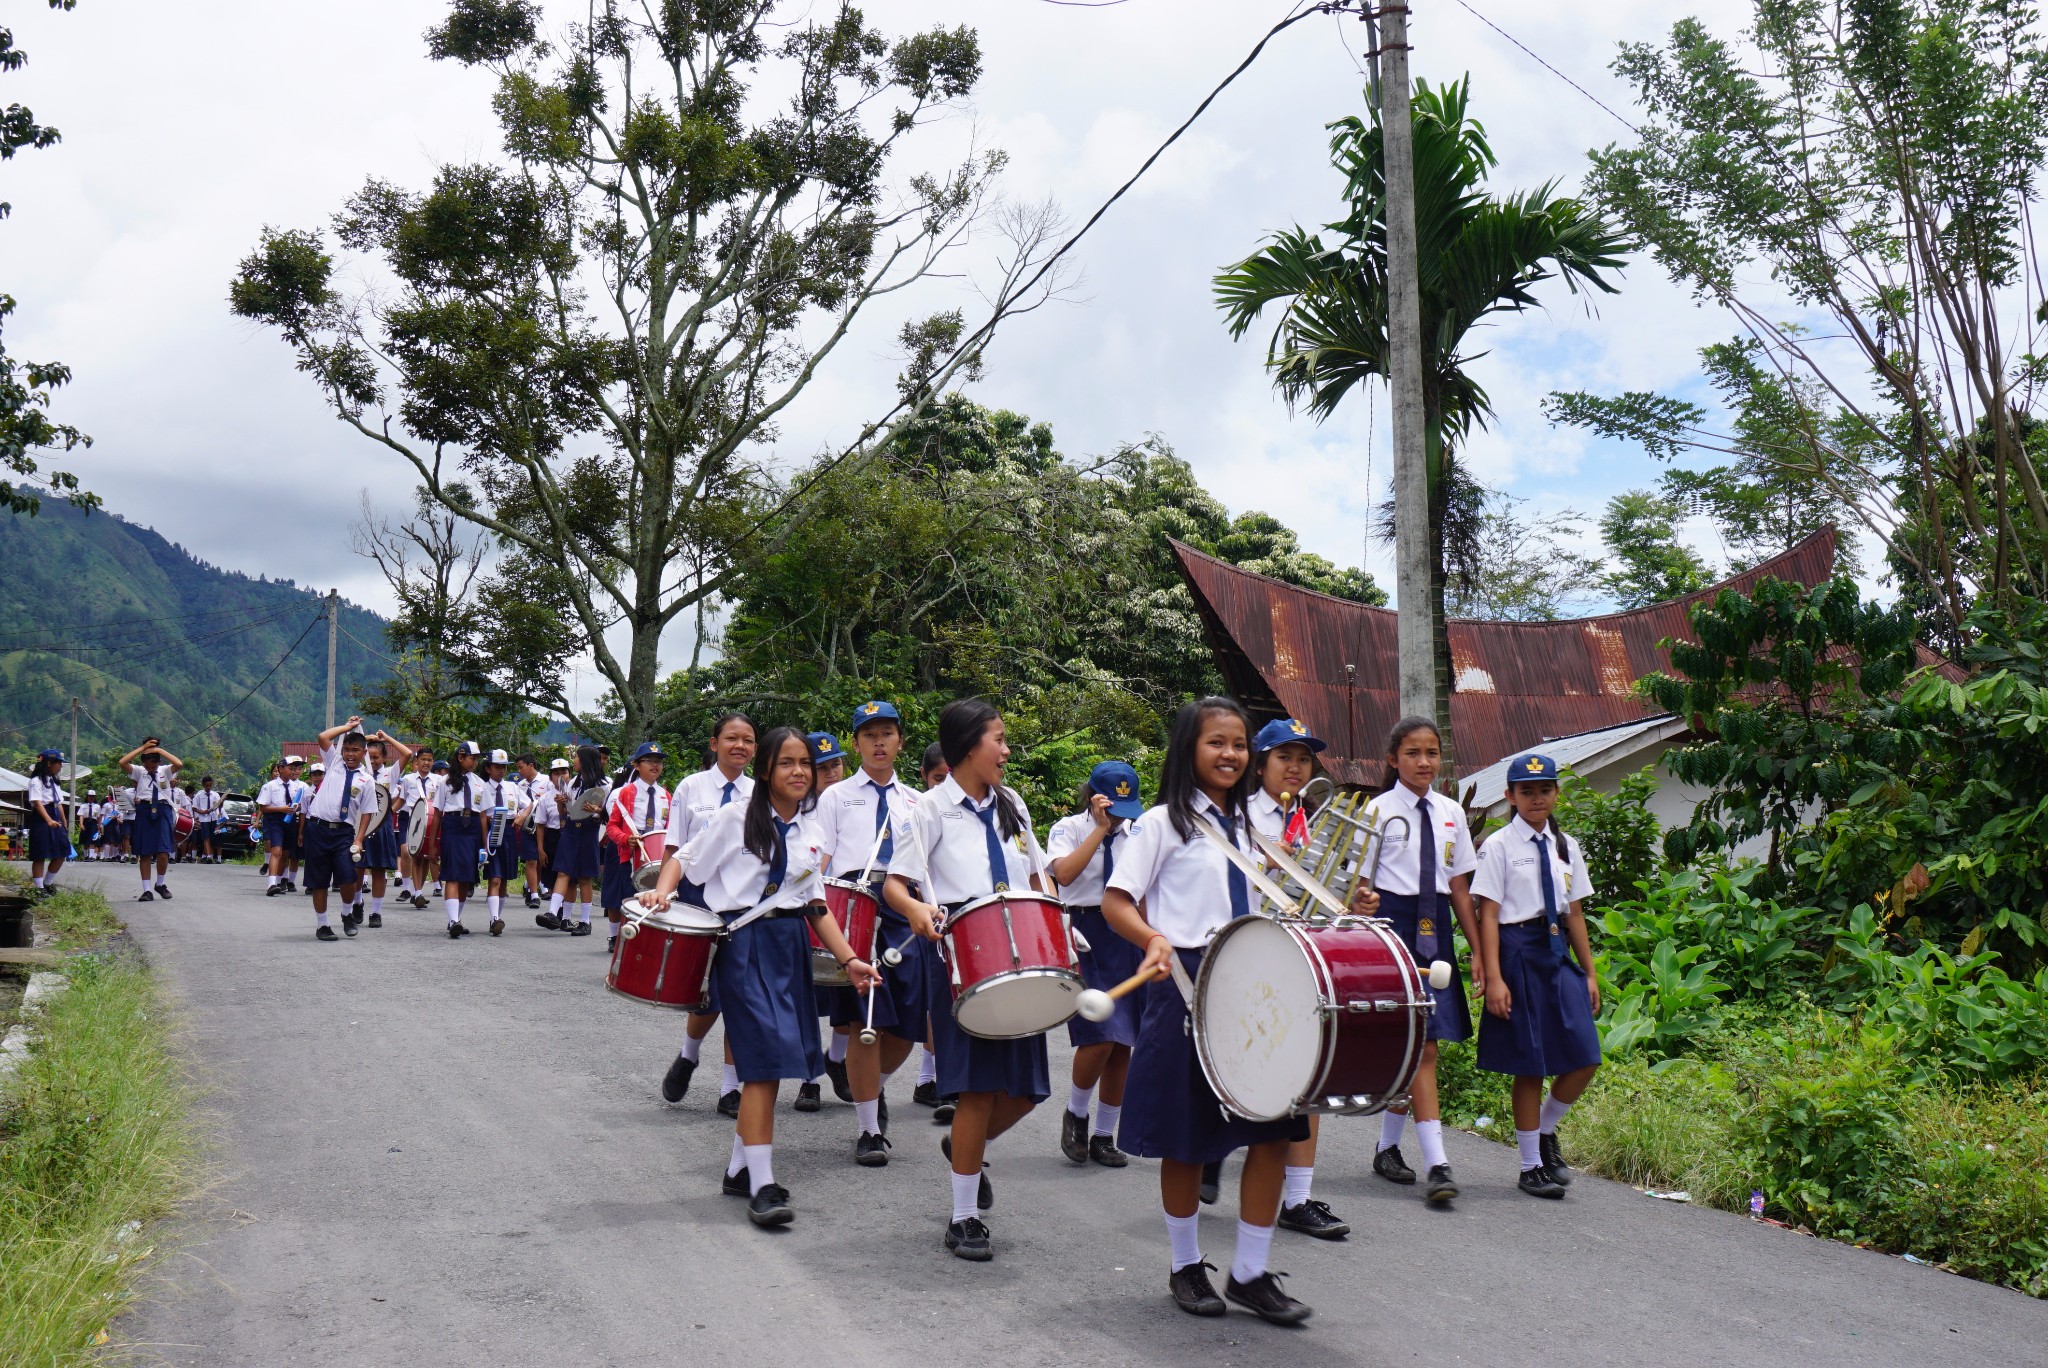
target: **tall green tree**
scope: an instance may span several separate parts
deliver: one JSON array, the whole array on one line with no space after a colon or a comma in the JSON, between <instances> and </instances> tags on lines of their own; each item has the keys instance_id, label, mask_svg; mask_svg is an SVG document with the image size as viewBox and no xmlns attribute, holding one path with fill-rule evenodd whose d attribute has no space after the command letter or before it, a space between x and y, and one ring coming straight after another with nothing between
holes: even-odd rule
<instances>
[{"instance_id":1,"label":"tall green tree","mask_svg":"<svg viewBox=\"0 0 2048 1368\"><path fill-rule=\"evenodd\" d=\"M1496 161L1481 125L1468 114L1469 80L1435 88L1418 80L1412 106L1426 444L1432 565L1429 609L1436 648L1437 720L1449 752L1454 744L1448 712L1452 675L1444 624L1450 511L1458 488L1457 447L1492 415L1488 396L1472 372L1471 334L1487 317L1537 306L1536 286L1556 278L1574 293L1590 288L1612 293L1628 238L1605 218L1551 184L1497 198L1484 189ZM1353 390L1388 373L1384 162L1378 100L1368 91L1369 119L1347 118L1331 124L1331 164L1343 177L1348 213L1319 234L1295 227L1275 235L1265 248L1215 277L1216 300L1234 337L1242 337L1271 306L1280 311L1268 344L1267 363L1279 392L1319 420L1330 416Z\"/></svg>"},{"instance_id":2,"label":"tall green tree","mask_svg":"<svg viewBox=\"0 0 2048 1368\"><path fill-rule=\"evenodd\" d=\"M1710 565L1678 539L1678 526L1686 511L1679 502L1641 490L1631 490L1610 498L1600 522L1601 539L1612 559L1600 578L1601 586L1621 609L1637 608L1687 595L1709 586L1714 577Z\"/></svg>"},{"instance_id":3,"label":"tall green tree","mask_svg":"<svg viewBox=\"0 0 2048 1368\"><path fill-rule=\"evenodd\" d=\"M815 510L765 464L777 424L877 300L913 288L963 242L1004 159L979 149L954 166L906 174L891 167L935 118L954 117L981 76L981 47L972 30L939 28L891 39L851 8L755 0L713 4L594 0L586 21L547 39L533 0L457 0L426 36L430 55L495 75L502 158L441 168L423 193L372 180L335 217L339 246L391 286L349 296L322 234L267 230L231 286L232 309L277 328L344 424L406 463L434 501L496 537L539 602L563 605L550 639L558 653L589 656L617 701L624 740L656 729L660 642L668 626L726 592L743 567L780 548ZM978 337L947 314L915 333L907 398L876 408L848 461L869 460L927 395L978 360ZM984 287L996 320L1015 307L1056 219L1027 213L998 219L1012 248ZM558 675L499 680L534 706L570 716Z\"/></svg>"}]
</instances>

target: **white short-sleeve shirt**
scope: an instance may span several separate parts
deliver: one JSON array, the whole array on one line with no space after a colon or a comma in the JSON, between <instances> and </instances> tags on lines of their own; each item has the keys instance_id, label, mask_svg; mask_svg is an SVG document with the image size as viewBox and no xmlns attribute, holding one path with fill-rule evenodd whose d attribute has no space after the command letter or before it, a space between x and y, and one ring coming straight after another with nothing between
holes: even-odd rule
<instances>
[{"instance_id":1,"label":"white short-sleeve shirt","mask_svg":"<svg viewBox=\"0 0 2048 1368\"><path fill-rule=\"evenodd\" d=\"M531 825L557 830L562 824L560 808L561 793L550 780L536 780L534 786L534 796Z\"/></svg>"},{"instance_id":2,"label":"white short-sleeve shirt","mask_svg":"<svg viewBox=\"0 0 2048 1368\"><path fill-rule=\"evenodd\" d=\"M1568 858L1560 849L1558 828L1548 823L1544 833L1535 832L1517 813L1506 827L1491 835L1480 850L1472 890L1474 896L1498 903L1500 924L1514 924L1545 917L1539 858L1546 856L1550 862L1557 911L1562 914L1592 891L1581 842L1571 840ZM1540 853L1537 842L1539 835L1548 840Z\"/></svg>"},{"instance_id":3,"label":"white short-sleeve shirt","mask_svg":"<svg viewBox=\"0 0 2048 1368\"><path fill-rule=\"evenodd\" d=\"M746 849L744 835L747 805L736 802L714 811L689 847L681 863L683 877L702 886L706 905L718 912L745 911L760 902L765 895L770 865ZM816 878L798 883L805 871L818 872L822 852L815 824L809 814L799 814L786 836L786 869L773 906L778 908L802 908L821 893Z\"/></svg>"},{"instance_id":4,"label":"white short-sleeve shirt","mask_svg":"<svg viewBox=\"0 0 2048 1368\"><path fill-rule=\"evenodd\" d=\"M863 769L824 789L813 815L833 873L842 877L858 876L866 867L870 852L875 852L874 871L878 876L888 871L900 847L902 838L921 795L896 776L880 787ZM877 844L880 811L885 803L891 834L891 859L881 859Z\"/></svg>"},{"instance_id":5,"label":"white short-sleeve shirt","mask_svg":"<svg viewBox=\"0 0 2048 1368\"><path fill-rule=\"evenodd\" d=\"M509 776L500 780L482 779L486 797L484 807L487 812L501 804L507 809L508 818L516 818L530 803L526 790L517 778Z\"/></svg>"},{"instance_id":6,"label":"white short-sleeve shirt","mask_svg":"<svg viewBox=\"0 0 2048 1368\"><path fill-rule=\"evenodd\" d=\"M1229 885L1230 857L1198 830L1184 838L1175 830L1170 809L1163 804L1150 808L1135 822L1128 842L1120 843L1115 869L1106 883L1143 904L1147 921L1177 949L1201 949L1232 916ZM1221 837L1225 834L1226 818L1204 794L1195 798L1196 820L1210 823ZM1241 827L1234 834L1240 848L1251 849Z\"/></svg>"},{"instance_id":7,"label":"white short-sleeve shirt","mask_svg":"<svg viewBox=\"0 0 2048 1368\"><path fill-rule=\"evenodd\" d=\"M61 814L56 810L63 800L63 790L61 784L55 779L45 776L31 777L27 793L28 800L32 803L38 801L43 802L51 815L61 818Z\"/></svg>"},{"instance_id":8,"label":"white short-sleeve shirt","mask_svg":"<svg viewBox=\"0 0 2048 1368\"><path fill-rule=\"evenodd\" d=\"M448 774L434 777L427 788L427 799L445 812L459 812L465 810L464 794L465 780L469 795L468 810L486 814L492 805L489 782L474 773L459 777L451 770Z\"/></svg>"},{"instance_id":9,"label":"white short-sleeve shirt","mask_svg":"<svg viewBox=\"0 0 2048 1368\"><path fill-rule=\"evenodd\" d=\"M736 803L744 804L751 795L754 784L753 778L743 772L729 781L717 766L691 773L678 784L672 797L668 827L668 849L672 852L681 852L704 826L712 814L724 807Z\"/></svg>"},{"instance_id":10,"label":"white short-sleeve shirt","mask_svg":"<svg viewBox=\"0 0 2048 1368\"><path fill-rule=\"evenodd\" d=\"M1062 899L1071 906L1090 907L1100 905L1104 888L1106 860L1120 862L1129 843L1130 821L1115 821L1088 863L1072 880L1060 885ZM1082 811L1060 819L1049 830L1046 846L1047 861L1056 861L1079 850L1096 824L1092 811Z\"/></svg>"},{"instance_id":11,"label":"white short-sleeve shirt","mask_svg":"<svg viewBox=\"0 0 2048 1368\"><path fill-rule=\"evenodd\" d=\"M342 762L341 747L338 743L323 749L321 759L326 768L319 784L306 804L307 815L317 820L332 822L352 821L364 811L366 802L374 802L370 792L373 781L372 769L367 759L349 775ZM345 819L342 810L344 789L351 791Z\"/></svg>"},{"instance_id":12,"label":"white short-sleeve shirt","mask_svg":"<svg viewBox=\"0 0 2048 1368\"><path fill-rule=\"evenodd\" d=\"M923 797L911 814L903 838L896 841L891 872L921 886L926 900L945 906L973 900L995 891L995 880L988 851L985 825L978 814L994 806L998 790L993 788L983 802L972 802L951 775ZM1013 790L1003 788L1022 816L1022 829L1016 837L1002 839L999 814L996 820L999 846L1004 860L1007 887L1020 892L1031 889L1031 875L1044 866L1026 806Z\"/></svg>"},{"instance_id":13,"label":"white short-sleeve shirt","mask_svg":"<svg viewBox=\"0 0 2048 1368\"><path fill-rule=\"evenodd\" d=\"M1372 819L1386 825L1376 886L1380 892L1410 897L1420 892L1420 851L1424 819L1420 808L1423 798L1399 783L1395 788L1374 798L1367 807ZM1437 893L1448 895L1452 878L1472 872L1479 865L1463 810L1454 799L1433 791L1426 795L1428 806L1428 837L1435 847ZM1395 814L1406 818L1407 825L1388 822Z\"/></svg>"},{"instance_id":14,"label":"white short-sleeve shirt","mask_svg":"<svg viewBox=\"0 0 2048 1368\"><path fill-rule=\"evenodd\" d=\"M292 800L288 781L274 778L266 782L261 788L257 796L258 806L264 808L289 806Z\"/></svg>"},{"instance_id":15,"label":"white short-sleeve shirt","mask_svg":"<svg viewBox=\"0 0 2048 1368\"><path fill-rule=\"evenodd\" d=\"M130 766L136 802L170 801L174 786L174 772L169 765L159 765L153 776L149 769L139 764Z\"/></svg>"},{"instance_id":16,"label":"white short-sleeve shirt","mask_svg":"<svg viewBox=\"0 0 2048 1368\"><path fill-rule=\"evenodd\" d=\"M665 830L670 826L671 794L658 781L652 784L636 779L615 789L610 801L613 811L624 816L627 824L636 832L643 833Z\"/></svg>"},{"instance_id":17,"label":"white short-sleeve shirt","mask_svg":"<svg viewBox=\"0 0 2048 1368\"><path fill-rule=\"evenodd\" d=\"M224 797L221 791L202 788L192 794L192 808L196 821L205 822L214 821L223 808Z\"/></svg>"}]
</instances>

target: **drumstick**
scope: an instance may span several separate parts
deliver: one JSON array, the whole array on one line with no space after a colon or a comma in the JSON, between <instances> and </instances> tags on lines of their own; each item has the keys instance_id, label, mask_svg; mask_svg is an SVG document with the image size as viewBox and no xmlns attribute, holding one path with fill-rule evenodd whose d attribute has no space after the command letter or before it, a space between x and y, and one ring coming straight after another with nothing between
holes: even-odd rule
<instances>
[{"instance_id":1,"label":"drumstick","mask_svg":"<svg viewBox=\"0 0 2048 1368\"><path fill-rule=\"evenodd\" d=\"M1083 1018L1092 1022L1100 1022L1108 1019L1112 1013L1114 1001L1159 978L1164 977L1163 973L1141 971L1107 991L1087 989L1080 994L1077 1003L1077 1011Z\"/></svg>"}]
</instances>

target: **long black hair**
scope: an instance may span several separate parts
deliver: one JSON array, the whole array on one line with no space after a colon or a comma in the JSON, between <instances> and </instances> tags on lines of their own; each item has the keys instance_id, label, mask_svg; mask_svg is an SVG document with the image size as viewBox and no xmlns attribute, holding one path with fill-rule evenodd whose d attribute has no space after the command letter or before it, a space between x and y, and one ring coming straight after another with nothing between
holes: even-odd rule
<instances>
[{"instance_id":1,"label":"long black hair","mask_svg":"<svg viewBox=\"0 0 2048 1368\"><path fill-rule=\"evenodd\" d=\"M1184 704L1175 717L1161 771L1160 800L1168 809L1173 827L1184 842L1196 834L1200 820L1194 804L1201 790L1197 777L1195 759L1203 725L1211 714L1233 715L1242 723L1249 743L1251 728L1246 711L1234 700L1216 695ZM1234 821L1245 815L1252 770L1248 764L1225 797L1224 813Z\"/></svg>"},{"instance_id":2,"label":"long black hair","mask_svg":"<svg viewBox=\"0 0 2048 1368\"><path fill-rule=\"evenodd\" d=\"M784 745L793 737L802 747L806 763L810 765L815 781L815 766L805 734L794 727L773 728L757 750L753 767L754 785L748 803L744 827L744 843L747 850L765 863L771 863L782 838L776 826L771 794L773 773ZM797 806L799 815L813 810L816 802L814 781Z\"/></svg>"},{"instance_id":3,"label":"long black hair","mask_svg":"<svg viewBox=\"0 0 2048 1368\"><path fill-rule=\"evenodd\" d=\"M607 781L600 751L595 744L586 742L579 745L576 750L576 770L575 781L579 790L595 789Z\"/></svg>"},{"instance_id":4,"label":"long black hair","mask_svg":"<svg viewBox=\"0 0 2048 1368\"><path fill-rule=\"evenodd\" d=\"M1421 715L1408 715L1396 722L1389 732L1385 751L1387 758L1385 780L1381 793L1391 792L1401 781L1395 760L1402 745L1409 736L1418 731L1426 730L1437 736L1441 747L1441 734L1434 719Z\"/></svg>"},{"instance_id":5,"label":"long black hair","mask_svg":"<svg viewBox=\"0 0 2048 1368\"><path fill-rule=\"evenodd\" d=\"M938 744L949 769L956 769L980 743L989 725L1001 719L998 710L983 698L964 698L948 703L940 714L938 726ZM1023 813L1007 787L997 783L994 788L998 812L998 823L1003 839L1015 839L1024 829Z\"/></svg>"},{"instance_id":6,"label":"long black hair","mask_svg":"<svg viewBox=\"0 0 2048 1368\"><path fill-rule=\"evenodd\" d=\"M31 771L31 777L48 778L54 779L58 777L61 766L61 762L39 755Z\"/></svg>"},{"instance_id":7,"label":"long black hair","mask_svg":"<svg viewBox=\"0 0 2048 1368\"><path fill-rule=\"evenodd\" d=\"M946 763L942 747L935 741L927 746L922 756L920 768L920 781L929 786L931 773L941 765Z\"/></svg>"}]
</instances>

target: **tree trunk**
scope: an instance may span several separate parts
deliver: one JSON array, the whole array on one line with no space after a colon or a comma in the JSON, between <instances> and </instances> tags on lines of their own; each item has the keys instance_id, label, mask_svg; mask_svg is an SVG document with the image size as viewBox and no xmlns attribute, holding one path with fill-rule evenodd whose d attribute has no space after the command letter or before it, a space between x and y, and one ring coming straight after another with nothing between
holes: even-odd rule
<instances>
[{"instance_id":1,"label":"tree trunk","mask_svg":"<svg viewBox=\"0 0 2048 1368\"><path fill-rule=\"evenodd\" d=\"M1433 683L1432 714L1439 732L1442 760L1441 776L1455 793L1455 745L1451 719L1450 700L1454 684L1445 610L1447 579L1445 556L1445 528L1449 488L1447 476L1448 452L1441 435L1441 414L1432 407L1426 419L1426 448L1430 483L1428 497L1429 523L1429 621Z\"/></svg>"}]
</instances>

